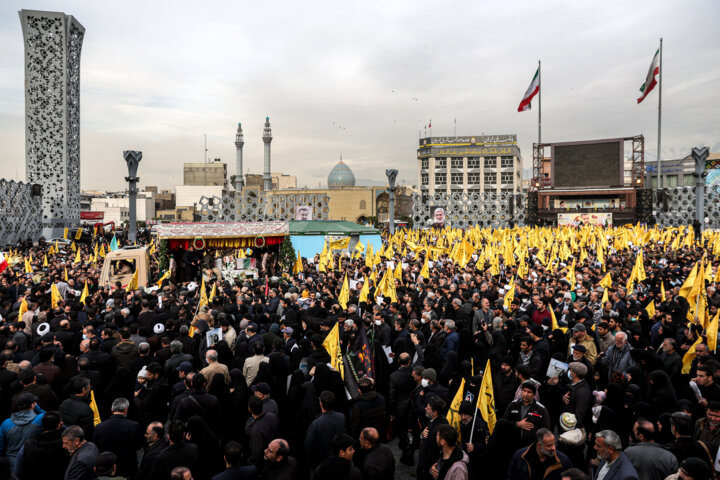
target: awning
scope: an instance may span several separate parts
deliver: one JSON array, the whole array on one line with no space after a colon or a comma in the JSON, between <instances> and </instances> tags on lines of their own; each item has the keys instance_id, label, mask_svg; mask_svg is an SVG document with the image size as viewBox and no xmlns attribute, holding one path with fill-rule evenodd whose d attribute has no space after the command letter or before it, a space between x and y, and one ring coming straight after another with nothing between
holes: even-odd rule
<instances>
[{"instance_id":1,"label":"awning","mask_svg":"<svg viewBox=\"0 0 720 480\"><path fill-rule=\"evenodd\" d=\"M277 222L243 222L221 223L178 223L157 225L156 230L157 236L161 239L193 239L197 237L201 237L209 240L213 239L232 238L245 238L279 236L285 236L289 234L289 227L288 222Z\"/></svg>"}]
</instances>

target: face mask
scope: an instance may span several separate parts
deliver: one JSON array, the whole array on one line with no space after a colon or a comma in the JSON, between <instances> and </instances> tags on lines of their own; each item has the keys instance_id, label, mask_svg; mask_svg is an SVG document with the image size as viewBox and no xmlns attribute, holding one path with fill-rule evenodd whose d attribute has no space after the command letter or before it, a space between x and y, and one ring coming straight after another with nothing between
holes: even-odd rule
<instances>
[{"instance_id":1,"label":"face mask","mask_svg":"<svg viewBox=\"0 0 720 480\"><path fill-rule=\"evenodd\" d=\"M87 335L85 334L82 335L83 340L87 339Z\"/></svg>"},{"instance_id":2,"label":"face mask","mask_svg":"<svg viewBox=\"0 0 720 480\"><path fill-rule=\"evenodd\" d=\"M593 423L597 423L598 420L601 412L602 407L599 405L597 405L592 407L592 419Z\"/></svg>"},{"instance_id":3,"label":"face mask","mask_svg":"<svg viewBox=\"0 0 720 480\"><path fill-rule=\"evenodd\" d=\"M423 378L421 381L421 385L424 389L425 388L429 386L429 380Z\"/></svg>"},{"instance_id":4,"label":"face mask","mask_svg":"<svg viewBox=\"0 0 720 480\"><path fill-rule=\"evenodd\" d=\"M568 370L567 375L568 379L571 380L572 380L572 375L570 370Z\"/></svg>"},{"instance_id":5,"label":"face mask","mask_svg":"<svg viewBox=\"0 0 720 480\"><path fill-rule=\"evenodd\" d=\"M374 323L376 326L380 326L382 323L382 321L380 320L375 320Z\"/></svg>"}]
</instances>

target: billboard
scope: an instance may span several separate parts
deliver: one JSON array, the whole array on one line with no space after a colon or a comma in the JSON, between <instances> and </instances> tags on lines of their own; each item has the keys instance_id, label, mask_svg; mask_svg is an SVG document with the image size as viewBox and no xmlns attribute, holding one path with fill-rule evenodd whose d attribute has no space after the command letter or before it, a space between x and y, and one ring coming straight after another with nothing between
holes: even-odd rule
<instances>
[{"instance_id":1,"label":"billboard","mask_svg":"<svg viewBox=\"0 0 720 480\"><path fill-rule=\"evenodd\" d=\"M104 218L104 212L100 211L99 212L87 211L81 211L80 214L80 219L83 220L93 220L102 221Z\"/></svg>"},{"instance_id":2,"label":"billboard","mask_svg":"<svg viewBox=\"0 0 720 480\"><path fill-rule=\"evenodd\" d=\"M552 143L552 159L551 170L553 188L594 187L624 186L623 148L624 144L624 139L609 139L584 142Z\"/></svg>"},{"instance_id":3,"label":"billboard","mask_svg":"<svg viewBox=\"0 0 720 480\"><path fill-rule=\"evenodd\" d=\"M313 220L313 207L309 205L301 205L295 207L295 220Z\"/></svg>"},{"instance_id":4,"label":"billboard","mask_svg":"<svg viewBox=\"0 0 720 480\"><path fill-rule=\"evenodd\" d=\"M562 213L558 215L558 226L583 226L587 225L608 226L612 226L612 213Z\"/></svg>"}]
</instances>

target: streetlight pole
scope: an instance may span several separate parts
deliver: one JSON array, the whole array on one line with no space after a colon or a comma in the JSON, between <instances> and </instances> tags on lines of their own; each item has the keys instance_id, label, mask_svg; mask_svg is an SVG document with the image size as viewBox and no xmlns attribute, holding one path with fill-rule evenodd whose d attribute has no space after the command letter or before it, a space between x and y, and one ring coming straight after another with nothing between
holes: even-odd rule
<instances>
[{"instance_id":1,"label":"streetlight pole","mask_svg":"<svg viewBox=\"0 0 720 480\"><path fill-rule=\"evenodd\" d=\"M398 174L398 169L387 169L385 173L388 179L389 204L388 209L389 231L390 235L393 235L395 230L394 221L394 214L396 183L396 178Z\"/></svg>"},{"instance_id":2,"label":"streetlight pole","mask_svg":"<svg viewBox=\"0 0 720 480\"><path fill-rule=\"evenodd\" d=\"M138 165L142 158L142 152L128 150L122 152L128 168L128 175L125 179L129 185L129 225L128 240L133 243L137 241L136 197L137 197L137 183L140 179L137 176Z\"/></svg>"}]
</instances>

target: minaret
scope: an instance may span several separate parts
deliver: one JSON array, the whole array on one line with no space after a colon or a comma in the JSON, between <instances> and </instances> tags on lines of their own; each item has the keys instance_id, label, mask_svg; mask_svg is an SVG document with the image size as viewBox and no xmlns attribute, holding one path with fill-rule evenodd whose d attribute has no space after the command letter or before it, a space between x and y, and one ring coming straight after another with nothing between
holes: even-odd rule
<instances>
[{"instance_id":1,"label":"minaret","mask_svg":"<svg viewBox=\"0 0 720 480\"><path fill-rule=\"evenodd\" d=\"M264 163L263 186L263 191L269 191L272 189L271 166L271 150L272 134L270 126L269 117L266 117L266 120L262 137L264 144Z\"/></svg>"},{"instance_id":2,"label":"minaret","mask_svg":"<svg viewBox=\"0 0 720 480\"><path fill-rule=\"evenodd\" d=\"M236 150L236 168L235 187L236 191L240 191L244 185L243 174L243 153L244 139L241 124L242 123L238 123L235 142Z\"/></svg>"}]
</instances>

